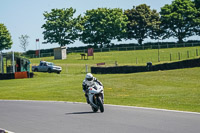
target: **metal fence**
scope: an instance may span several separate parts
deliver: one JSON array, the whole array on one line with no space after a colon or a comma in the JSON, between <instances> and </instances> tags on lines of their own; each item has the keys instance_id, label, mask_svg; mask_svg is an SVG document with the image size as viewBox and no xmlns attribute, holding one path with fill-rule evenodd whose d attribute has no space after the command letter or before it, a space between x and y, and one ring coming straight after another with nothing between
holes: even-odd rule
<instances>
[{"instance_id":1,"label":"metal fence","mask_svg":"<svg viewBox=\"0 0 200 133\"><path fill-rule=\"evenodd\" d=\"M146 64L148 62L158 63L161 62L167 62L178 61L183 60L196 58L200 56L200 48L195 48L197 49L189 50L182 51L178 52L180 51L175 52L171 52L161 53L161 51L159 55L158 52L156 57L146 56L145 58L139 57L136 56L134 60L133 58L133 64Z\"/></svg>"},{"instance_id":2,"label":"metal fence","mask_svg":"<svg viewBox=\"0 0 200 133\"><path fill-rule=\"evenodd\" d=\"M30 58L34 58L47 57L54 56L54 53L52 52L48 52L50 53L41 53L40 55L32 54L26 55L24 56L28 56Z\"/></svg>"},{"instance_id":3,"label":"metal fence","mask_svg":"<svg viewBox=\"0 0 200 133\"><path fill-rule=\"evenodd\" d=\"M190 43L174 44L163 44L161 43L157 45L147 45L137 46L121 47L117 47L117 44L116 47L106 48L96 48L95 47L94 52L104 52L117 51L121 51L138 50L155 49L173 48L186 47L191 47L200 46L200 43ZM41 51L40 56L36 56L36 54L30 54L25 56L27 56L31 58L36 58L45 57L54 56L54 53L53 52L43 53ZM67 50L67 54L72 53L87 53L88 48L83 49L73 50L69 48Z\"/></svg>"},{"instance_id":4,"label":"metal fence","mask_svg":"<svg viewBox=\"0 0 200 133\"><path fill-rule=\"evenodd\" d=\"M138 46L140 45L136 46L122 47L117 47L117 44L116 47L106 48L98 48L94 49L94 52L102 52L117 51L122 51L135 50L139 50L154 49L172 48L185 47L191 47L200 46L200 43L190 43L174 44L163 44L161 43L157 45L146 45ZM86 53L87 51L87 49L81 49L77 50L67 50L67 53Z\"/></svg>"}]
</instances>

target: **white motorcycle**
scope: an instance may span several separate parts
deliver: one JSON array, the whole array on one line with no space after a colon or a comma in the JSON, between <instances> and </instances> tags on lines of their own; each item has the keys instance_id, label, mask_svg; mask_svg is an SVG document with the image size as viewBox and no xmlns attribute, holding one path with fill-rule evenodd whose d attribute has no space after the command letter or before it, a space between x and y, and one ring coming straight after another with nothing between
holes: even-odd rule
<instances>
[{"instance_id":1,"label":"white motorcycle","mask_svg":"<svg viewBox=\"0 0 200 133\"><path fill-rule=\"evenodd\" d=\"M92 82L89 86L91 87L88 87L88 95L90 104L93 111L93 112L97 112L98 110L99 108L100 110L100 112L104 112L104 108L103 101L102 99L104 95L103 92L103 86L101 86L94 82Z\"/></svg>"}]
</instances>

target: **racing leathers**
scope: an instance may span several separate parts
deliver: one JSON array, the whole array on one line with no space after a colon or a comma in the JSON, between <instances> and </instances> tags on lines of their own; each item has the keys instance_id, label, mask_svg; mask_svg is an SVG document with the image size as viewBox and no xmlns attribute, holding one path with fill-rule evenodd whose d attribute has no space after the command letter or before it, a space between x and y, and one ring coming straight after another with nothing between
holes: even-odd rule
<instances>
[{"instance_id":1,"label":"racing leathers","mask_svg":"<svg viewBox=\"0 0 200 133\"><path fill-rule=\"evenodd\" d=\"M82 84L83 91L85 92L85 96L88 104L90 103L89 100L88 93L87 89L88 91L88 87L90 87L91 82L95 82L99 84L101 86L103 86L103 84L96 78L94 76L92 81L89 81L85 78ZM104 100L104 95L103 93L102 100L103 102Z\"/></svg>"}]
</instances>

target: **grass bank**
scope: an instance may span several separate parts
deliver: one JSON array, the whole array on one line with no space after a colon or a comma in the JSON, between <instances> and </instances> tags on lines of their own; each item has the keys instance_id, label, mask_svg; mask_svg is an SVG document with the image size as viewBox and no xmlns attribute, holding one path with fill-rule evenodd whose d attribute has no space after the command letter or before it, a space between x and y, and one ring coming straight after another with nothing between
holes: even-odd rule
<instances>
[{"instance_id":1,"label":"grass bank","mask_svg":"<svg viewBox=\"0 0 200 133\"><path fill-rule=\"evenodd\" d=\"M189 111L200 112L200 68L192 68L188 69L183 69L166 71L148 72L143 73L123 74L109 74L103 75L97 74L93 75L103 82L105 91L105 103L110 104L125 105L145 107L151 107L167 109L180 110ZM35 73L35 77L31 79L5 80L0 80L0 99L35 100L69 101L80 102L85 102L85 98L82 89L82 82L85 77L85 65L88 64L91 66L97 63L102 62L114 62L116 59L120 65L135 65L131 61L135 56L133 55L140 55L146 57L146 54L152 52L147 50L142 53L142 51L111 52L103 53L95 53L95 60L90 59L88 60L80 60L80 54L69 54L67 60L53 60L53 57L44 58L36 59L31 59L31 64L38 64L40 60L52 61L56 64L63 66L63 70L60 74L50 73ZM178 50L176 49L170 49L173 50Z\"/></svg>"}]
</instances>

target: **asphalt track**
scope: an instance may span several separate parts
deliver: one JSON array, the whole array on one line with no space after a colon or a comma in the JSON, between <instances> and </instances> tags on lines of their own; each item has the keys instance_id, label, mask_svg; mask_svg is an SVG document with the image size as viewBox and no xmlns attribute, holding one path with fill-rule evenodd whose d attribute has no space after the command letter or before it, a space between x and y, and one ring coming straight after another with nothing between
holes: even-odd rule
<instances>
[{"instance_id":1,"label":"asphalt track","mask_svg":"<svg viewBox=\"0 0 200 133\"><path fill-rule=\"evenodd\" d=\"M81 103L59 102L32 101L31 101L0 101L0 128L6 129L16 133L200 133L200 113L181 112L162 110L151 109L132 107L119 106L105 105L105 113L92 113L91 109L88 104Z\"/></svg>"}]
</instances>

